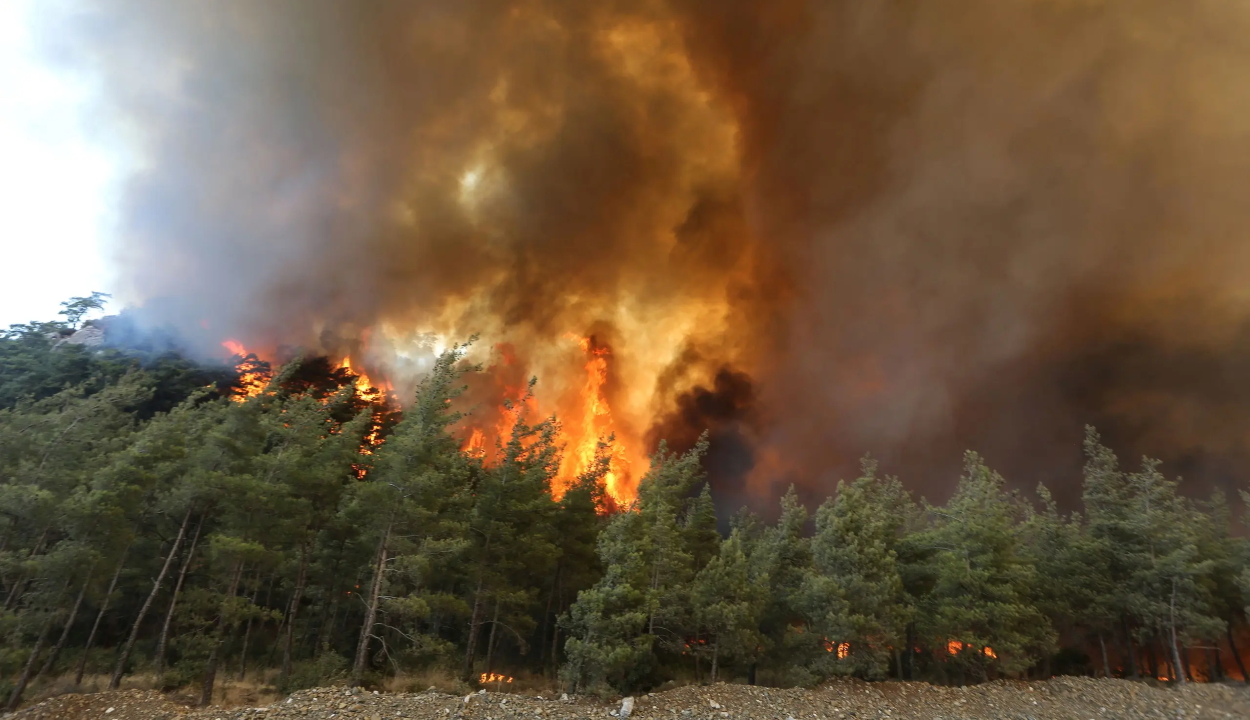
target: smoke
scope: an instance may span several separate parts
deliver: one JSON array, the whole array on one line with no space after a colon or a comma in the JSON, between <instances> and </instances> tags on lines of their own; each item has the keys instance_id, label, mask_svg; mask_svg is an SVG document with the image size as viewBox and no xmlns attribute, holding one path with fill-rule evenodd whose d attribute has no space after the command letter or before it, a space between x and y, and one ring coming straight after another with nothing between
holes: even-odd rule
<instances>
[{"instance_id":1,"label":"smoke","mask_svg":"<svg viewBox=\"0 0 1250 720\"><path fill-rule=\"evenodd\" d=\"M49 19L50 53L103 79L102 116L132 134L144 161L126 190L116 251L123 298L186 330L205 353L230 336L253 348L310 347L384 369L403 385L441 344L479 333L492 358L516 355L509 375L537 374L546 405L568 411L585 382L577 339L592 336L611 350L611 381L603 387L618 436L640 447L663 435L684 443L706 428L720 434L712 480L736 494L770 495L790 481L822 494L867 451L935 500L950 492L963 448L976 448L1020 486L1044 480L1069 500L1076 486L1081 425L1095 421L1126 458L1149 452L1208 485L1239 481L1250 430L1250 306L1244 284L1250 264L1250 206L1240 196L1250 177L1250 8L1218 0L969 0L955 4L909 0L673 0L615 1L462 0L392 3L115 0Z\"/></svg>"}]
</instances>

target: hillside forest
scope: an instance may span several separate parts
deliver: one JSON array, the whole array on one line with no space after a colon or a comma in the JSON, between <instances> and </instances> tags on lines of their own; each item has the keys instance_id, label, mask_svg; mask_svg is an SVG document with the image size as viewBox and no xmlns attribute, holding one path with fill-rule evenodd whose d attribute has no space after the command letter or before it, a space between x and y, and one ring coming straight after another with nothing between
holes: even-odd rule
<instances>
[{"instance_id":1,"label":"hillside forest","mask_svg":"<svg viewBox=\"0 0 1250 720\"><path fill-rule=\"evenodd\" d=\"M207 704L226 678L264 677L281 691L340 682L369 686L423 672L441 672L471 687L540 681L562 693L631 693L684 682L743 682L782 686L811 685L833 676L956 684L1073 674L1187 682L1246 677L1250 547L1234 526L1231 498L1188 498L1154 460L1122 461L1088 428L1080 512L1062 513L1045 488L1017 493L975 452L967 452L954 494L940 507L915 497L869 458L818 507L805 508L792 488L764 520L746 509L719 525L701 463L707 440L677 452L660 445L631 505L617 508L604 493L612 438L603 438L597 462L557 496L551 488L561 460L557 418L528 417L523 402L507 407L516 422L492 458L463 449L463 387L475 369L459 345L444 351L412 397L399 402L359 387L352 372L312 356L271 368L254 357L236 357L237 365L205 366L168 351L66 342L100 298L69 300L60 320L13 326L0 335L0 699L11 708L55 683L117 687L130 675L145 674L165 689L190 688Z\"/></svg>"}]
</instances>

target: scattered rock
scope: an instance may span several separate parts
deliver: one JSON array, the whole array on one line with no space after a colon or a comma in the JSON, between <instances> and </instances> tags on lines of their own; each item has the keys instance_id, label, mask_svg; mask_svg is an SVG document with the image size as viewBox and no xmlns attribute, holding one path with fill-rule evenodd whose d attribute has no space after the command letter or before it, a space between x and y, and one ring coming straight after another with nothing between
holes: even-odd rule
<instances>
[{"instance_id":1,"label":"scattered rock","mask_svg":"<svg viewBox=\"0 0 1250 720\"><path fill-rule=\"evenodd\" d=\"M921 683L836 681L813 690L764 688L729 684L683 687L644 696L624 698L618 705L563 695L559 701L521 695L479 693L462 697L430 691L418 693L351 692L342 687L303 690L263 708L188 708L176 705L157 692L133 690L57 697L18 711L5 720L71 720L79 718L118 720L367 720L572 720L611 715L632 720L727 720L823 720L827 718L921 720L973 720L1006 719L1015 720L1187 718L1215 719L1250 718L1250 691L1242 686L1197 683L1171 689L1131 681L1060 678L1044 682L999 681L972 687L939 687Z\"/></svg>"}]
</instances>

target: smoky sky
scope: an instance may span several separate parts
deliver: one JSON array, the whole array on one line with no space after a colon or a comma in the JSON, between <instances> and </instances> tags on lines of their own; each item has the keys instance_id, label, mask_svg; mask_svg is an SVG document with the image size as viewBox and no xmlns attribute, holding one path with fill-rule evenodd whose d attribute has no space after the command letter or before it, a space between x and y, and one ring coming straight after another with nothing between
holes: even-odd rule
<instances>
[{"instance_id":1,"label":"smoky sky","mask_svg":"<svg viewBox=\"0 0 1250 720\"><path fill-rule=\"evenodd\" d=\"M1018 487L1045 481L1068 503L1078 490L1082 426L1094 422L1125 459L1150 453L1190 480L1193 491L1244 484L1250 426L1250 241L1250 7L1216 0L641 0L435 0L387 3L116 0L60 13L43 29L52 58L101 79L100 118L133 138L144 162L125 189L114 251L125 300L157 307L209 347L224 336L349 353L379 324L496 340L536 357L567 331L609 335L622 384L647 397L638 437L724 435L709 467L714 482L741 497L772 497L791 481L820 496L870 452L909 486L937 500L950 493L963 449L978 449Z\"/></svg>"}]
</instances>

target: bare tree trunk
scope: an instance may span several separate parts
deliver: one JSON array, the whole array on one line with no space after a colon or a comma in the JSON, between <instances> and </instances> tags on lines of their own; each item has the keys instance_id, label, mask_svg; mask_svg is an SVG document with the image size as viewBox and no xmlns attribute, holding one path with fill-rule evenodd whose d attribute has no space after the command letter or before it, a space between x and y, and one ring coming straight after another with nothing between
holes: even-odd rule
<instances>
[{"instance_id":1,"label":"bare tree trunk","mask_svg":"<svg viewBox=\"0 0 1250 720\"><path fill-rule=\"evenodd\" d=\"M253 623L253 618L249 616L245 627L245 631L240 656L240 665L237 679L241 682L245 679L247 657L247 653L250 641L250 635ZM260 571L258 570L256 574L255 588L251 602L254 607L259 597L260 589Z\"/></svg>"},{"instance_id":2,"label":"bare tree trunk","mask_svg":"<svg viewBox=\"0 0 1250 720\"><path fill-rule=\"evenodd\" d=\"M1132 640L1132 636L1129 630L1127 619L1122 616L1121 621L1127 650L1126 654L1129 662L1131 675L1135 678L1141 677L1137 662L1135 655L1135 651Z\"/></svg>"},{"instance_id":3,"label":"bare tree trunk","mask_svg":"<svg viewBox=\"0 0 1250 720\"><path fill-rule=\"evenodd\" d=\"M75 686L81 685L89 652L93 644L103 617L107 611L110 604L111 598L124 566L129 547L120 558L90 632L76 671Z\"/></svg>"},{"instance_id":4,"label":"bare tree trunk","mask_svg":"<svg viewBox=\"0 0 1250 720\"><path fill-rule=\"evenodd\" d=\"M711 669L711 683L717 682L719 650L719 641L718 637L713 646L713 655Z\"/></svg>"},{"instance_id":5,"label":"bare tree trunk","mask_svg":"<svg viewBox=\"0 0 1250 720\"><path fill-rule=\"evenodd\" d=\"M1248 674L1240 653L1236 645L1231 621L1226 624L1226 633L1231 652L1241 674L1243 683L1250 683L1250 674Z\"/></svg>"},{"instance_id":6,"label":"bare tree trunk","mask_svg":"<svg viewBox=\"0 0 1250 720\"><path fill-rule=\"evenodd\" d=\"M702 684L701 655L701 651L699 642L700 634L696 633L695 638L695 642L693 646L691 646L691 653L694 657L694 664L696 680L696 684Z\"/></svg>"},{"instance_id":7,"label":"bare tree trunk","mask_svg":"<svg viewBox=\"0 0 1250 720\"><path fill-rule=\"evenodd\" d=\"M481 622L482 602L482 595L484 587L484 567L479 566L477 586L474 595L474 603L471 616L468 640L462 671L462 679L466 681L471 680L475 658ZM488 535L484 549L484 556L489 557L491 540Z\"/></svg>"},{"instance_id":8,"label":"bare tree trunk","mask_svg":"<svg viewBox=\"0 0 1250 720\"><path fill-rule=\"evenodd\" d=\"M216 634L207 663L200 701L200 706L207 706L211 703L221 651L229 624L227 616L227 606L237 593L243 570L244 562L240 559L236 563L229 587L223 599L217 622Z\"/></svg>"},{"instance_id":9,"label":"bare tree trunk","mask_svg":"<svg viewBox=\"0 0 1250 720\"><path fill-rule=\"evenodd\" d=\"M1102 660L1102 666L1104 677L1109 678L1111 677L1111 673L1109 663L1108 654L1103 634L1099 631L1098 637Z\"/></svg>"},{"instance_id":10,"label":"bare tree trunk","mask_svg":"<svg viewBox=\"0 0 1250 720\"><path fill-rule=\"evenodd\" d=\"M474 596L474 602L471 615L468 639L462 670L462 678L467 681L471 679L475 657L476 646L478 639L481 609L481 598L483 587L483 582L480 577Z\"/></svg>"},{"instance_id":11,"label":"bare tree trunk","mask_svg":"<svg viewBox=\"0 0 1250 720\"><path fill-rule=\"evenodd\" d=\"M1176 627L1176 608L1177 582L1174 578L1170 606L1170 618L1171 650L1175 671L1175 675L1177 682L1182 684L1186 682L1185 676L1186 672L1182 664L1179 649L1179 645Z\"/></svg>"},{"instance_id":12,"label":"bare tree trunk","mask_svg":"<svg viewBox=\"0 0 1250 720\"><path fill-rule=\"evenodd\" d=\"M497 596L495 610L492 622L492 628L488 640L488 648L486 660L486 672L489 674L493 673L493 655L495 647L499 623L500 607L500 601Z\"/></svg>"},{"instance_id":13,"label":"bare tree trunk","mask_svg":"<svg viewBox=\"0 0 1250 720\"><path fill-rule=\"evenodd\" d=\"M175 584L170 602L159 638L155 654L156 673L159 679L163 674L169 633L171 626L180 592L193 559L205 518L203 513L199 520L186 556L182 564Z\"/></svg>"},{"instance_id":14,"label":"bare tree trunk","mask_svg":"<svg viewBox=\"0 0 1250 720\"><path fill-rule=\"evenodd\" d=\"M553 678L558 678L559 674L559 639L560 625L556 623L553 629L552 649L551 651L552 655L551 666Z\"/></svg>"},{"instance_id":15,"label":"bare tree trunk","mask_svg":"<svg viewBox=\"0 0 1250 720\"><path fill-rule=\"evenodd\" d=\"M21 598L28 580L23 573L16 579L11 587L3 607L4 610L9 610L16 606L17 600ZM47 538L50 528L45 527L39 539L36 544L26 556L29 559L39 555L43 548Z\"/></svg>"},{"instance_id":16,"label":"bare tree trunk","mask_svg":"<svg viewBox=\"0 0 1250 720\"><path fill-rule=\"evenodd\" d=\"M1162 644L1158 637L1151 637L1145 644L1145 648L1147 668L1152 679L1157 679L1160 673L1159 664L1159 657L1154 650L1157 644L1162 651ZM1165 653L1164 665L1166 666L1167 662Z\"/></svg>"},{"instance_id":17,"label":"bare tree trunk","mask_svg":"<svg viewBox=\"0 0 1250 720\"><path fill-rule=\"evenodd\" d=\"M359 685L363 676L367 658L369 641L372 636L372 631L376 621L379 599L383 582L389 548L389 541L392 526L389 522L382 539L381 544L377 557L377 564L370 590L370 596L365 619L359 639L351 675L350 685L354 687Z\"/></svg>"},{"instance_id":18,"label":"bare tree trunk","mask_svg":"<svg viewBox=\"0 0 1250 720\"><path fill-rule=\"evenodd\" d=\"M293 664L293 648L295 623L306 581L308 557L308 546L306 542L301 549L300 565L297 575L296 583L285 625L285 636L283 646L283 655L280 676L280 681L285 682L290 676Z\"/></svg>"},{"instance_id":19,"label":"bare tree trunk","mask_svg":"<svg viewBox=\"0 0 1250 720\"><path fill-rule=\"evenodd\" d=\"M118 689L126 664L130 657L142 623L160 589L185 535L193 509L189 507L185 515L176 538L154 583L152 588L140 610L132 627L129 636L115 665L109 684L109 689Z\"/></svg>"},{"instance_id":20,"label":"bare tree trunk","mask_svg":"<svg viewBox=\"0 0 1250 720\"><path fill-rule=\"evenodd\" d=\"M44 664L34 678L36 680L50 671L66 642L80 608L96 564L93 563L74 603L58 640L51 650Z\"/></svg>"},{"instance_id":21,"label":"bare tree trunk","mask_svg":"<svg viewBox=\"0 0 1250 720\"><path fill-rule=\"evenodd\" d=\"M7 703L7 710L11 712L15 711L20 703L25 689L31 677L34 666L42 650L54 621L51 616L45 623L18 680L15 685Z\"/></svg>"},{"instance_id":22,"label":"bare tree trunk","mask_svg":"<svg viewBox=\"0 0 1250 720\"><path fill-rule=\"evenodd\" d=\"M546 641L549 625L555 625L552 608L555 601L559 580L561 564L557 563L551 589L548 596L543 616L543 622L539 633L540 657L540 666L545 676L548 674L548 656Z\"/></svg>"}]
</instances>

